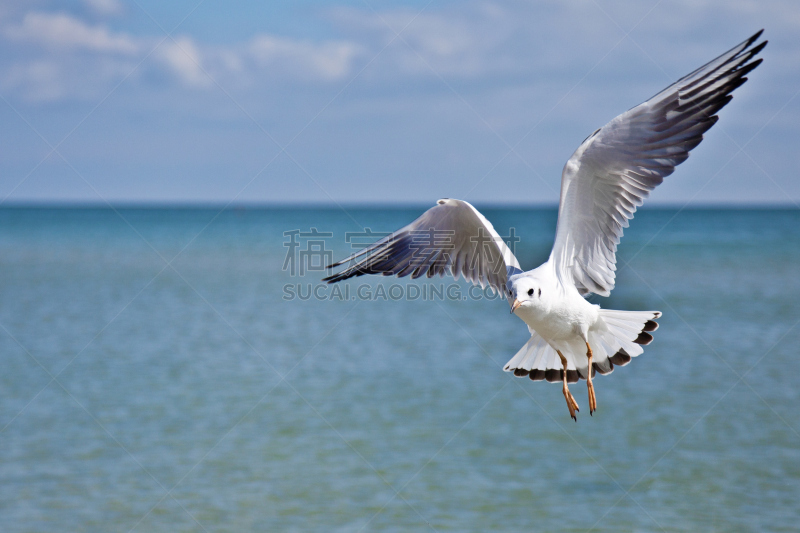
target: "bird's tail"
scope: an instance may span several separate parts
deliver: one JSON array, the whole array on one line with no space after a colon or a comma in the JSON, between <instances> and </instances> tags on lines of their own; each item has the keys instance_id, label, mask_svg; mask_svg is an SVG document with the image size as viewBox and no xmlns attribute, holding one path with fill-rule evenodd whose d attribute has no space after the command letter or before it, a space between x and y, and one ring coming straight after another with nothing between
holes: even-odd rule
<instances>
[{"instance_id":1,"label":"bird's tail","mask_svg":"<svg viewBox=\"0 0 800 533\"><path fill-rule=\"evenodd\" d=\"M589 332L589 343L593 352L592 376L596 373L607 374L613 371L614 365L624 366L643 352L642 345L647 345L654 339L650 333L658 329L658 324L654 321L662 315L657 311L634 311L600 310L600 320L595 330ZM531 338L504 367L505 371L513 372L518 377L526 376L535 381L561 382L562 363L556 351L541 337L535 331L531 331ZM568 382L573 383L588 376L588 362L585 345L582 341L568 343L569 349L562 352L568 361L567 374Z\"/></svg>"}]
</instances>

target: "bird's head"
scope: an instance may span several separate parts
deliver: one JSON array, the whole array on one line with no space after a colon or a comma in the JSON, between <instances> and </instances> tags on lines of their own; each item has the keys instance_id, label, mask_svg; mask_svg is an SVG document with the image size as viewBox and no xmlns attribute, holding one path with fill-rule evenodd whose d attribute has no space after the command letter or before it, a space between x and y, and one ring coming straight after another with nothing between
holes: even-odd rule
<instances>
[{"instance_id":1,"label":"bird's head","mask_svg":"<svg viewBox=\"0 0 800 533\"><path fill-rule=\"evenodd\" d=\"M534 277L522 276L508 282L509 288L509 299L511 303L511 313L515 313L520 306L524 308L528 307L532 308L537 307L541 304L542 292L542 283Z\"/></svg>"}]
</instances>

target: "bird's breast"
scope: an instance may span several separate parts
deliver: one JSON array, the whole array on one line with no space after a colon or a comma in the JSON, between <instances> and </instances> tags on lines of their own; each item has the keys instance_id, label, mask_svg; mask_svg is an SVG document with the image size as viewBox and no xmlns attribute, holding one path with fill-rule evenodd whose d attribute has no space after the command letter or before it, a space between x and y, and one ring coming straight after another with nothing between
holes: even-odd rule
<instances>
[{"instance_id":1,"label":"bird's breast","mask_svg":"<svg viewBox=\"0 0 800 533\"><path fill-rule=\"evenodd\" d=\"M521 306L516 313L526 324L544 338L550 341L563 340L573 338L577 332L588 330L595 322L598 314L595 307L582 299L578 300L566 300L554 302L546 306Z\"/></svg>"}]
</instances>

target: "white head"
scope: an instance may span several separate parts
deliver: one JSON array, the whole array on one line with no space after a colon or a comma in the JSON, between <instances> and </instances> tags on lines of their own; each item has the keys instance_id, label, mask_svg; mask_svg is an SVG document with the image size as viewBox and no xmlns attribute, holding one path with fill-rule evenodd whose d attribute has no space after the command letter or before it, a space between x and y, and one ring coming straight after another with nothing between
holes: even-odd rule
<instances>
[{"instance_id":1,"label":"white head","mask_svg":"<svg viewBox=\"0 0 800 533\"><path fill-rule=\"evenodd\" d=\"M515 279L509 280L508 284L510 293L509 298L512 303L512 307L511 312L513 313L520 307L529 307L533 308L538 307L542 304L542 282L535 277L527 276L520 276Z\"/></svg>"}]
</instances>

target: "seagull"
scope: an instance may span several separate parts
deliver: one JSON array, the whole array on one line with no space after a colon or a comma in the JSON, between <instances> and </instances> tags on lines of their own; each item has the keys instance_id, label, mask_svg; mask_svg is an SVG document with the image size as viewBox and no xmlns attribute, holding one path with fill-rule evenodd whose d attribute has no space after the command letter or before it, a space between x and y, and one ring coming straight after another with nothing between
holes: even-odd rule
<instances>
[{"instance_id":1,"label":"seagull","mask_svg":"<svg viewBox=\"0 0 800 533\"><path fill-rule=\"evenodd\" d=\"M536 381L560 382L571 418L576 421L579 407L567 385L586 380L590 415L598 408L592 377L611 373L615 366L625 366L653 340L651 333L658 328L659 311L630 311L603 309L585 299L590 295L608 296L615 285L616 248L636 210L655 187L662 183L703 139L703 134L718 121L717 112L731 101L732 93L763 60L753 58L768 44L766 40L755 45L764 30L682 78L643 103L623 113L585 139L563 167L555 243L547 261L533 270L523 271L511 250L486 218L469 202L447 198L441 199L414 222L345 259L328 266L329 270L347 264L346 269L322 279L330 284L366 274L375 274L418 277L450 274L506 295L511 311L529 327L530 339L507 363L503 370Z\"/></svg>"}]
</instances>

